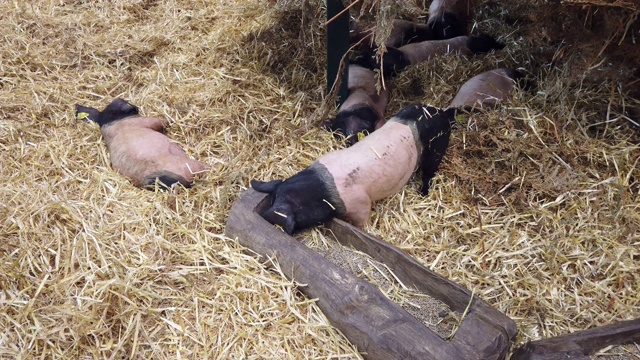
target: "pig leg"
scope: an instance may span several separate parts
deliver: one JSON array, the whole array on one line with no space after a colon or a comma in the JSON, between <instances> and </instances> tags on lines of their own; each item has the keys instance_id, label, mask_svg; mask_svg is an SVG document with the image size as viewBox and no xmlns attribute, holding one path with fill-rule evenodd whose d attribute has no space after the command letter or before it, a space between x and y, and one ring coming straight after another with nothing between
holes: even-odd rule
<instances>
[{"instance_id":1,"label":"pig leg","mask_svg":"<svg viewBox=\"0 0 640 360\"><path fill-rule=\"evenodd\" d=\"M349 222L358 228L362 229L365 225L368 222L371 210L371 202L370 198L366 193L358 194L355 191L350 194L349 207L346 213L341 218Z\"/></svg>"},{"instance_id":2,"label":"pig leg","mask_svg":"<svg viewBox=\"0 0 640 360\"><path fill-rule=\"evenodd\" d=\"M451 130L449 117L437 117L430 120L433 122L429 127L428 141L423 150L421 162L422 164L422 182L421 193L426 196L430 190L431 181L439 167L448 146Z\"/></svg>"},{"instance_id":3,"label":"pig leg","mask_svg":"<svg viewBox=\"0 0 640 360\"><path fill-rule=\"evenodd\" d=\"M210 169L210 165L191 159L187 159L186 163L187 163L192 173L196 174L203 171Z\"/></svg>"}]
</instances>

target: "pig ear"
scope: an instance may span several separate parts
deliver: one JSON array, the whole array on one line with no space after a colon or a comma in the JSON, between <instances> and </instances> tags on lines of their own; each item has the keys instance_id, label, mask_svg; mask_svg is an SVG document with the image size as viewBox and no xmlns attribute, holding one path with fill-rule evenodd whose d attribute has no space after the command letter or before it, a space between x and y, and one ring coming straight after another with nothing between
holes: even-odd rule
<instances>
[{"instance_id":1,"label":"pig ear","mask_svg":"<svg viewBox=\"0 0 640 360\"><path fill-rule=\"evenodd\" d=\"M334 127L334 119L330 118L328 118L323 122L322 127L324 130L332 132L335 130Z\"/></svg>"},{"instance_id":2,"label":"pig ear","mask_svg":"<svg viewBox=\"0 0 640 360\"><path fill-rule=\"evenodd\" d=\"M253 189L260 192L266 193L270 193L274 192L283 181L281 180L275 180L268 182L264 182L256 180L251 180L250 184Z\"/></svg>"},{"instance_id":3,"label":"pig ear","mask_svg":"<svg viewBox=\"0 0 640 360\"><path fill-rule=\"evenodd\" d=\"M80 105L76 105L76 119L86 121L92 121L97 122L98 120L99 112L97 109L89 107L82 106Z\"/></svg>"}]
</instances>

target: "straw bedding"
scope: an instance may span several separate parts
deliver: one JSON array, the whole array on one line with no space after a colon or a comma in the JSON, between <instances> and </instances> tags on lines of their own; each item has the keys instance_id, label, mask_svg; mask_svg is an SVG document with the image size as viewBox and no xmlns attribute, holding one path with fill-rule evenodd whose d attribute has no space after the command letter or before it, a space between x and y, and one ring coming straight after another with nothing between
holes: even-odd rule
<instances>
[{"instance_id":1,"label":"straw bedding","mask_svg":"<svg viewBox=\"0 0 640 360\"><path fill-rule=\"evenodd\" d=\"M29 2L1 1L0 90L0 331L0 358L224 358L359 358L357 351L326 319L312 302L299 294L295 283L263 267L260 260L224 236L224 225L230 206L253 178L264 180L290 176L324 153L343 145L318 127L324 112L324 41L322 1L70 1L37 0ZM430 268L468 288L518 322L519 343L640 316L640 227L638 123L640 108L637 4L627 1L567 1L561 5L503 0L481 2L476 29L496 35L508 45L503 52L468 59L457 56L427 61L388 83L393 93L388 115L413 101L444 107L464 81L481 71L501 66L519 67L538 82L535 92L522 92L495 110L462 119L429 197L420 197L413 181L398 195L376 203L367 231L403 249ZM139 106L143 115L164 117L172 124L167 133L197 159L221 166L198 180L192 189L160 193L139 190L112 170L97 126L75 120L72 107L77 103L101 108L118 95ZM398 8L382 6L382 18L393 17ZM405 17L416 17L415 10L402 10ZM366 6L376 12L376 1Z\"/></svg>"}]
</instances>

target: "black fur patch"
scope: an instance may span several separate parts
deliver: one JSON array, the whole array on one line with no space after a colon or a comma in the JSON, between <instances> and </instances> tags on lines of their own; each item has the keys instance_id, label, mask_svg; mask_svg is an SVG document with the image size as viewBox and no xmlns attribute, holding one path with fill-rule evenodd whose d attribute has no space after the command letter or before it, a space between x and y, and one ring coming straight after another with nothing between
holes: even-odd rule
<instances>
[{"instance_id":1,"label":"black fur patch","mask_svg":"<svg viewBox=\"0 0 640 360\"><path fill-rule=\"evenodd\" d=\"M372 133L375 129L376 123L382 116L377 113L371 106L359 104L347 109L340 111L328 127L328 130L334 131L336 135L345 136L348 146L355 144L358 140L358 133L363 132Z\"/></svg>"},{"instance_id":2,"label":"black fur patch","mask_svg":"<svg viewBox=\"0 0 640 360\"><path fill-rule=\"evenodd\" d=\"M116 98L101 112L94 108L76 105L76 119L95 121L98 125L103 126L122 119L133 116L138 116L139 114L137 107L120 98Z\"/></svg>"},{"instance_id":3,"label":"black fur patch","mask_svg":"<svg viewBox=\"0 0 640 360\"><path fill-rule=\"evenodd\" d=\"M316 162L312 165L280 183L274 183L267 187L275 189L269 192L270 206L260 214L264 219L273 224L281 226L289 235L297 231L322 224L334 217L344 214L346 210L342 201L337 194L337 190L332 176L322 164ZM252 187L257 190L265 188L261 185L268 184L251 180Z\"/></svg>"},{"instance_id":4,"label":"black fur patch","mask_svg":"<svg viewBox=\"0 0 640 360\"><path fill-rule=\"evenodd\" d=\"M454 37L467 35L467 24L459 20L455 14L448 12L446 12L441 16L434 17L431 21L428 22L431 32L431 36L435 39L440 40L449 39Z\"/></svg>"},{"instance_id":5,"label":"black fur patch","mask_svg":"<svg viewBox=\"0 0 640 360\"><path fill-rule=\"evenodd\" d=\"M374 71L382 68L385 78L389 78L397 75L407 67L411 65L405 54L398 48L391 47L387 47L386 51L383 55L381 64L380 59L376 57L377 49L376 47L352 60L351 63L361 66Z\"/></svg>"},{"instance_id":6,"label":"black fur patch","mask_svg":"<svg viewBox=\"0 0 640 360\"><path fill-rule=\"evenodd\" d=\"M468 49L474 54L478 54L490 52L492 50L499 50L504 49L505 45L496 41L494 38L486 34L481 35L469 37L467 44Z\"/></svg>"},{"instance_id":7,"label":"black fur patch","mask_svg":"<svg viewBox=\"0 0 640 360\"><path fill-rule=\"evenodd\" d=\"M387 47L386 51L383 56L382 61L382 67L385 78L392 77L397 75L412 64L410 62L402 50L395 48L391 47ZM380 68L380 64L376 63L377 68Z\"/></svg>"},{"instance_id":8,"label":"black fur patch","mask_svg":"<svg viewBox=\"0 0 640 360\"><path fill-rule=\"evenodd\" d=\"M420 142L423 148L420 157L420 167L422 171L422 186L421 190L422 194L427 195L430 187L431 180L438 169L448 146L451 130L451 123L455 121L456 109L451 109L444 111L433 107L429 107L421 105L410 105L399 111L394 117L397 121L399 120L408 124L414 122L417 130Z\"/></svg>"},{"instance_id":9,"label":"black fur patch","mask_svg":"<svg viewBox=\"0 0 640 360\"><path fill-rule=\"evenodd\" d=\"M536 86L535 82L528 78L521 72L517 70L513 70L510 69L507 71L507 75L516 82L517 86L524 91L532 91Z\"/></svg>"},{"instance_id":10,"label":"black fur patch","mask_svg":"<svg viewBox=\"0 0 640 360\"><path fill-rule=\"evenodd\" d=\"M115 98L100 114L97 123L101 126L129 117L140 115L137 107L120 98Z\"/></svg>"}]
</instances>

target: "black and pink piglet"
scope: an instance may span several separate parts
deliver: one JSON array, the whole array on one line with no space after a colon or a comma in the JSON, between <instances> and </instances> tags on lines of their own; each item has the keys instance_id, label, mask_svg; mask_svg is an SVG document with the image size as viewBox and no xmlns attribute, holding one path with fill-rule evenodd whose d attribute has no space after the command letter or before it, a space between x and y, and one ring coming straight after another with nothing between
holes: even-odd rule
<instances>
[{"instance_id":1,"label":"black and pink piglet","mask_svg":"<svg viewBox=\"0 0 640 360\"><path fill-rule=\"evenodd\" d=\"M260 215L273 224L279 225L289 234L323 223L337 216L361 228L365 225L369 218L372 202L395 194L400 191L417 169L422 168L422 193L427 194L431 181L441 162L448 145L450 133L450 124L454 119L455 109L445 111L420 105L411 105L401 110L383 126L349 148L333 151L322 156L305 169L287 179L267 182L252 180L250 185L257 191L267 193L269 205Z\"/></svg>"}]
</instances>

